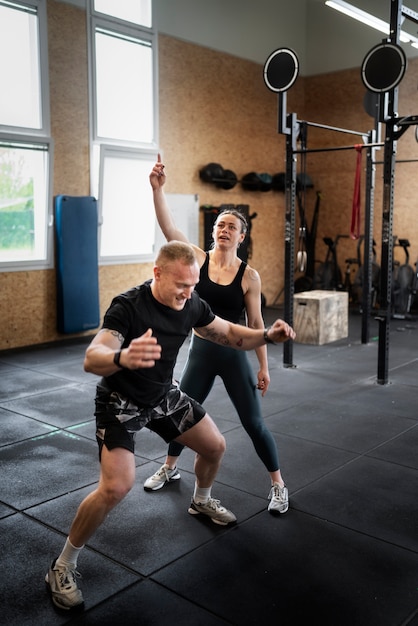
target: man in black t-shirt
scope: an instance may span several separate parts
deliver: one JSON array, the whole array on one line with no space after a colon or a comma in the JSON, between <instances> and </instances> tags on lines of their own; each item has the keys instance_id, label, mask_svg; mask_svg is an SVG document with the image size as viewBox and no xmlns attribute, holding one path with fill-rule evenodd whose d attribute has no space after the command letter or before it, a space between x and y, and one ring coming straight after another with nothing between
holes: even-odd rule
<instances>
[{"instance_id":1,"label":"man in black t-shirt","mask_svg":"<svg viewBox=\"0 0 418 626\"><path fill-rule=\"evenodd\" d=\"M236 516L211 497L211 490L225 450L225 439L202 406L182 392L173 380L173 372L179 349L193 327L206 339L240 350L251 350L266 343L282 342L295 337L294 331L280 319L267 329L253 329L226 321L216 316L194 290L199 278L199 267L191 245L174 240L162 247L155 262L153 279L114 298L104 318L103 326L86 350L84 369L102 377L97 386L96 401L96 430L101 466L100 480L96 489L83 500L72 523L69 535L60 556L52 562L45 579L55 605L60 609L69 610L83 607L83 596L77 585L77 560L80 551L109 513L132 488L135 478L134 446L136 433L145 427L157 432L167 443L175 439L196 452L195 472L196 478L195 489L188 511L192 515L204 514L217 524L226 525L236 521ZM168 480L177 480L174 473Z\"/></svg>"}]
</instances>

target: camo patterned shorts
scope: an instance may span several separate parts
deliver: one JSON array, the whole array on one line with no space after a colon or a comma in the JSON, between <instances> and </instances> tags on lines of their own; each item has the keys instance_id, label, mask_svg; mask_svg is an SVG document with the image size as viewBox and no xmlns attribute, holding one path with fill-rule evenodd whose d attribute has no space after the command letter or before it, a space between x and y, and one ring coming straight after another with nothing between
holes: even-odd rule
<instances>
[{"instance_id":1,"label":"camo patterned shorts","mask_svg":"<svg viewBox=\"0 0 418 626\"><path fill-rule=\"evenodd\" d=\"M118 447L122 447L134 452L136 433L145 427L157 433L168 443L199 422L206 413L202 406L183 392L178 387L173 385L159 404L151 408L141 408L119 393L114 391L109 391L102 387L98 386L96 398L96 436L100 452L104 443L109 450Z\"/></svg>"}]
</instances>

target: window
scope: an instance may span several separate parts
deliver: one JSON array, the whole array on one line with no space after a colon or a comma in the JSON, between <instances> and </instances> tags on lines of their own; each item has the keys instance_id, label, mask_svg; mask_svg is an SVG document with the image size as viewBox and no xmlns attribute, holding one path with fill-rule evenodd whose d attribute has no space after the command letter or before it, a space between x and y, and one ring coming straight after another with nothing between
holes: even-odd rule
<instances>
[{"instance_id":1,"label":"window","mask_svg":"<svg viewBox=\"0 0 418 626\"><path fill-rule=\"evenodd\" d=\"M151 0L119 0L116 2L113 0L94 0L94 7L95 11L118 19L127 21L140 26L151 28L152 24L151 9Z\"/></svg>"},{"instance_id":2,"label":"window","mask_svg":"<svg viewBox=\"0 0 418 626\"><path fill-rule=\"evenodd\" d=\"M100 244L101 255L107 258L108 263L123 262L131 262L138 258L139 253L146 258L154 259L155 217L151 187L148 181L149 174L156 160L156 155L151 159L147 154L136 151L121 150L111 146L102 146L101 157L99 195L102 199L101 204L101 223Z\"/></svg>"},{"instance_id":3,"label":"window","mask_svg":"<svg viewBox=\"0 0 418 626\"><path fill-rule=\"evenodd\" d=\"M25 2L0 0L0 82L3 96L0 100L0 270L7 271L50 267L52 254L52 210L50 182L51 151L49 133L49 122L45 0L29 0Z\"/></svg>"},{"instance_id":4,"label":"window","mask_svg":"<svg viewBox=\"0 0 418 626\"><path fill-rule=\"evenodd\" d=\"M28 262L34 262L47 259L48 255L48 232L51 225L46 209L48 201L49 143L29 144L17 141L7 142L0 140L0 263L5 265L10 271L10 264L14 265L16 270L26 266Z\"/></svg>"},{"instance_id":5,"label":"window","mask_svg":"<svg viewBox=\"0 0 418 626\"><path fill-rule=\"evenodd\" d=\"M90 64L91 154L92 192L99 200L100 214L99 256L101 264L146 261L152 259L154 254L155 218L153 209L151 189L148 180L149 171L156 160L158 140L157 109L156 36L152 29L151 0L88 0Z\"/></svg>"},{"instance_id":6,"label":"window","mask_svg":"<svg viewBox=\"0 0 418 626\"><path fill-rule=\"evenodd\" d=\"M125 36L97 27L95 34L96 66L96 137L131 143L152 143L154 138L153 133L153 86L152 63L152 47L149 41Z\"/></svg>"}]
</instances>

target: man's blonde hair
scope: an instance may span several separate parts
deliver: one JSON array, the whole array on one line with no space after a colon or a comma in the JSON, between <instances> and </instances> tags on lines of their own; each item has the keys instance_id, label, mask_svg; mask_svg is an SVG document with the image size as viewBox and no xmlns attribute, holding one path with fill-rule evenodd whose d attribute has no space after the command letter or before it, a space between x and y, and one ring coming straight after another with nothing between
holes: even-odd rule
<instances>
[{"instance_id":1,"label":"man's blonde hair","mask_svg":"<svg viewBox=\"0 0 418 626\"><path fill-rule=\"evenodd\" d=\"M191 245L184 242L173 240L163 245L160 249L156 258L155 263L156 266L163 267L171 262L180 261L186 265L194 265L197 261L195 253Z\"/></svg>"}]
</instances>

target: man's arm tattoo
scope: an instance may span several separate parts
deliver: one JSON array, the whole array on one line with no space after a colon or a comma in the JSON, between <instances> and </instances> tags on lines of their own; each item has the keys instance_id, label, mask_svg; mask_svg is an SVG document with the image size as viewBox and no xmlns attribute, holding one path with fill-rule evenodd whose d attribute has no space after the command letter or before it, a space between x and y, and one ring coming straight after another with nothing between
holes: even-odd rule
<instances>
[{"instance_id":1,"label":"man's arm tattoo","mask_svg":"<svg viewBox=\"0 0 418 626\"><path fill-rule=\"evenodd\" d=\"M231 346L231 343L225 333L221 333L207 327L204 327L196 329L202 336L211 341L218 344L225 346ZM239 338L235 345L240 348L243 344L243 338Z\"/></svg>"},{"instance_id":2,"label":"man's arm tattoo","mask_svg":"<svg viewBox=\"0 0 418 626\"><path fill-rule=\"evenodd\" d=\"M118 339L121 345L123 344L124 338L122 334L115 330L107 329L108 328L104 328L100 330L99 333L110 333L110 334Z\"/></svg>"},{"instance_id":3,"label":"man's arm tattoo","mask_svg":"<svg viewBox=\"0 0 418 626\"><path fill-rule=\"evenodd\" d=\"M221 345L228 346L229 342L227 336L223 333L216 332L214 329L210 329L206 327L202 328L199 328L198 331L201 334L207 339Z\"/></svg>"}]
</instances>

